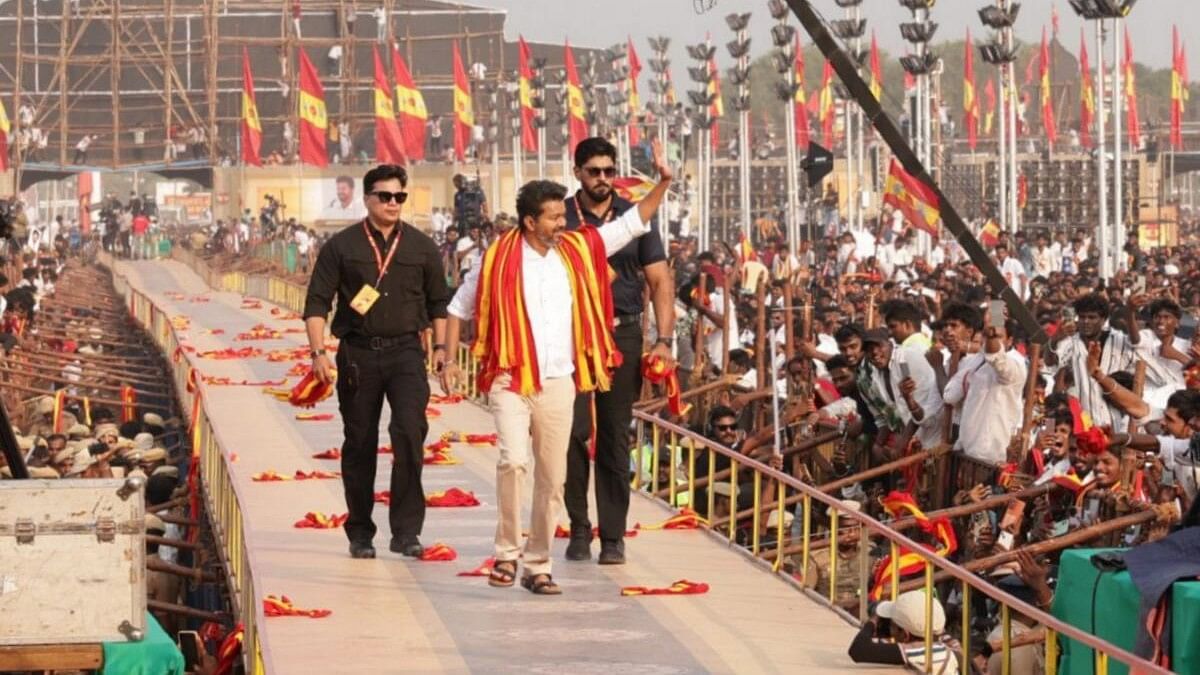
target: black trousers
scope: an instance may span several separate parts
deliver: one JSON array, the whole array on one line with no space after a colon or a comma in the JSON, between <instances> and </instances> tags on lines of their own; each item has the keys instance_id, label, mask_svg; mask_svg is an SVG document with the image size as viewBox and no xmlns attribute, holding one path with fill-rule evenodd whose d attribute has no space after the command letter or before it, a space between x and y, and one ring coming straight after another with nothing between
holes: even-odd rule
<instances>
[{"instance_id":1,"label":"black trousers","mask_svg":"<svg viewBox=\"0 0 1200 675\"><path fill-rule=\"evenodd\" d=\"M379 422L385 396L392 411L388 431L393 451L390 491L389 523L392 536L419 535L423 527L425 504L421 480L424 440L429 429L425 412L430 393L424 362L424 353L417 334L397 345L381 351L351 346L343 339L336 356L338 372L337 391L344 432L341 466L348 516L344 529L350 541L370 542L377 531L372 516L379 441Z\"/></svg>"},{"instance_id":2,"label":"black trousers","mask_svg":"<svg viewBox=\"0 0 1200 675\"><path fill-rule=\"evenodd\" d=\"M629 505L631 480L629 428L632 417L632 406L639 396L642 383L641 365L642 337L640 325L631 324L617 327L614 332L616 345L623 356L623 364L614 372L611 391L577 396L569 448L564 498L572 529L591 531L587 499L590 469L589 442L592 430L591 402L595 397L596 427L595 490L601 541L614 541L623 539Z\"/></svg>"}]
</instances>

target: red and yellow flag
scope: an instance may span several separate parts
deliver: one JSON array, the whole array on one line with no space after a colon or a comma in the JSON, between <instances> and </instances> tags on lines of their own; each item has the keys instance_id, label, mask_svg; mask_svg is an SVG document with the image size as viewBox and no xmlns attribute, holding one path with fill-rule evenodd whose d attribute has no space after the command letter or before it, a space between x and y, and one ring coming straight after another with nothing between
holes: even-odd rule
<instances>
[{"instance_id":1,"label":"red and yellow flag","mask_svg":"<svg viewBox=\"0 0 1200 675\"><path fill-rule=\"evenodd\" d=\"M1057 139L1057 129L1055 119L1051 86L1050 55L1045 29L1043 30L1039 61L1040 83L1040 101L1042 109L1042 122L1048 145L1053 148Z\"/></svg>"},{"instance_id":2,"label":"red and yellow flag","mask_svg":"<svg viewBox=\"0 0 1200 675\"><path fill-rule=\"evenodd\" d=\"M872 31L871 49L870 56L870 78L869 89L877 101L881 101L883 92L883 80L879 49L874 31Z\"/></svg>"},{"instance_id":3,"label":"red and yellow flag","mask_svg":"<svg viewBox=\"0 0 1200 675\"><path fill-rule=\"evenodd\" d=\"M254 85L247 48L243 46L242 135L242 160L246 164L262 167L261 156L262 128L256 104Z\"/></svg>"},{"instance_id":4,"label":"red and yellow flag","mask_svg":"<svg viewBox=\"0 0 1200 675\"><path fill-rule=\"evenodd\" d=\"M137 399L136 390L131 386L125 385L120 388L120 398L122 402L122 412L121 417L122 423L132 421L136 419L136 410Z\"/></svg>"},{"instance_id":5,"label":"red and yellow flag","mask_svg":"<svg viewBox=\"0 0 1200 675\"><path fill-rule=\"evenodd\" d=\"M794 97L794 111L797 147L807 148L810 141L808 108L803 51L799 31L797 31L795 39L794 75L797 88Z\"/></svg>"},{"instance_id":6,"label":"red and yellow flag","mask_svg":"<svg viewBox=\"0 0 1200 675\"><path fill-rule=\"evenodd\" d=\"M535 112L532 102L532 83L533 75L530 63L531 57L531 51L523 37L519 37L518 47L519 63L519 98L521 118L521 136L522 148L529 152L536 152L538 148L538 138L535 126Z\"/></svg>"},{"instance_id":7,"label":"red and yellow flag","mask_svg":"<svg viewBox=\"0 0 1200 675\"><path fill-rule=\"evenodd\" d=\"M710 105L710 115L715 121L724 116L724 108L720 85L720 76L714 55L707 63L711 79L707 89L708 96L715 97ZM720 145L719 123L714 122L711 131L711 145L715 151Z\"/></svg>"},{"instance_id":8,"label":"red and yellow flag","mask_svg":"<svg viewBox=\"0 0 1200 675\"><path fill-rule=\"evenodd\" d=\"M1094 122L1095 102L1094 88L1092 84L1092 76L1085 38L1081 29L1080 71L1081 83L1080 134L1081 146L1090 149L1093 145L1091 133L1091 129Z\"/></svg>"},{"instance_id":9,"label":"red and yellow flag","mask_svg":"<svg viewBox=\"0 0 1200 675\"><path fill-rule=\"evenodd\" d=\"M403 143L404 153L410 160L416 161L425 159L425 126L428 116L423 96L417 88L404 60L397 49L393 47L392 56L395 85L397 119Z\"/></svg>"},{"instance_id":10,"label":"red and yellow flag","mask_svg":"<svg viewBox=\"0 0 1200 675\"><path fill-rule=\"evenodd\" d=\"M1127 136L1131 145L1135 148L1141 147L1141 133L1137 94L1136 79L1134 66L1133 47L1127 27L1124 36L1124 89L1126 109Z\"/></svg>"},{"instance_id":11,"label":"red and yellow flag","mask_svg":"<svg viewBox=\"0 0 1200 675\"><path fill-rule=\"evenodd\" d=\"M8 137L11 131L11 124L2 101L0 101L0 172L8 169Z\"/></svg>"},{"instance_id":12,"label":"red and yellow flag","mask_svg":"<svg viewBox=\"0 0 1200 675\"><path fill-rule=\"evenodd\" d=\"M400 164L405 163L405 150L393 103L392 90L388 83L387 76L377 45L373 45L374 75L375 128L376 158L379 163Z\"/></svg>"},{"instance_id":13,"label":"red and yellow flag","mask_svg":"<svg viewBox=\"0 0 1200 675\"><path fill-rule=\"evenodd\" d=\"M474 116L470 85L464 68L457 41L453 45L454 101L455 120L454 125L454 148L457 161L465 161L467 148L470 142L474 121Z\"/></svg>"},{"instance_id":14,"label":"red and yellow flag","mask_svg":"<svg viewBox=\"0 0 1200 675\"><path fill-rule=\"evenodd\" d=\"M986 83L984 92L985 102L985 109L983 117L983 133L986 137L991 135L995 116L995 112L997 104L995 87L993 80L989 78Z\"/></svg>"},{"instance_id":15,"label":"red and yellow flag","mask_svg":"<svg viewBox=\"0 0 1200 675\"><path fill-rule=\"evenodd\" d=\"M1183 149L1182 122L1187 98L1186 71L1186 57L1184 48L1179 39L1178 28L1173 26L1171 96L1170 119L1170 142L1172 149Z\"/></svg>"},{"instance_id":16,"label":"red and yellow flag","mask_svg":"<svg viewBox=\"0 0 1200 675\"><path fill-rule=\"evenodd\" d=\"M957 550L957 539L952 525L946 517L930 519L919 507L910 494L893 491L881 500L882 507L893 517L899 517L905 512L916 520L921 530L937 539L939 546L934 552L944 558ZM898 563L899 577L892 579L893 565L890 554L882 559L876 568L872 588L869 596L871 600L876 601L883 599L884 591L893 583L899 582L899 578L923 571L927 562L921 556L909 549L900 546Z\"/></svg>"},{"instance_id":17,"label":"red and yellow flag","mask_svg":"<svg viewBox=\"0 0 1200 675\"><path fill-rule=\"evenodd\" d=\"M642 66L631 39L627 38L627 55L629 70L627 84L629 123L628 128L630 145L637 145L640 141L640 136L637 118L640 102L638 91L638 79L642 70Z\"/></svg>"},{"instance_id":18,"label":"red and yellow flag","mask_svg":"<svg viewBox=\"0 0 1200 675\"><path fill-rule=\"evenodd\" d=\"M970 31L968 27L965 45L964 64L963 102L968 145L972 151L976 149L979 121L979 104L975 93L974 51Z\"/></svg>"},{"instance_id":19,"label":"red and yellow flag","mask_svg":"<svg viewBox=\"0 0 1200 675\"><path fill-rule=\"evenodd\" d=\"M832 81L833 77L833 69L831 64L827 59L824 64L821 89L819 94L818 113L822 131L822 143L827 149L831 149L834 139L835 107Z\"/></svg>"},{"instance_id":20,"label":"red and yellow flag","mask_svg":"<svg viewBox=\"0 0 1200 675\"><path fill-rule=\"evenodd\" d=\"M568 152L573 154L576 146L588 136L588 125L586 119L586 110L580 78L578 74L573 53L568 41L564 46L565 53L564 60L567 76L566 85L567 89L568 135Z\"/></svg>"},{"instance_id":21,"label":"red and yellow flag","mask_svg":"<svg viewBox=\"0 0 1200 675\"><path fill-rule=\"evenodd\" d=\"M305 51L302 47L299 51L300 76L299 81L299 157L301 162L321 167L328 166L328 156L326 148L326 135L328 123L324 94L317 70L309 59Z\"/></svg>"},{"instance_id":22,"label":"red and yellow flag","mask_svg":"<svg viewBox=\"0 0 1200 675\"><path fill-rule=\"evenodd\" d=\"M940 219L940 200L932 190L922 182L908 173L897 160L892 159L885 186L883 202L899 209L911 225L937 237Z\"/></svg>"}]
</instances>

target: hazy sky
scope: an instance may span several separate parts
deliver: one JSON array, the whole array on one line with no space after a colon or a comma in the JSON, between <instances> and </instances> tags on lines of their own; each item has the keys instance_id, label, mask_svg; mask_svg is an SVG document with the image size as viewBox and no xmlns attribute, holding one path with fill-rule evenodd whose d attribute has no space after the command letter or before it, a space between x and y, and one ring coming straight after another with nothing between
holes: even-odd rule
<instances>
[{"instance_id":1,"label":"hazy sky","mask_svg":"<svg viewBox=\"0 0 1200 675\"><path fill-rule=\"evenodd\" d=\"M751 12L752 52L756 56L771 48L769 31L774 22L768 13L766 0L717 0L715 9L698 16L693 8L694 0L467 0L467 4L496 7L508 10L507 37L514 40L522 32L526 39L560 43L568 36L573 44L604 48L631 36L643 61L649 56L648 36L665 35L672 39L671 59L677 85L687 77L683 70L688 59L682 45L702 41L706 32L712 33L715 44L721 45L717 59L723 70L730 63L724 44L733 38L723 19L729 13ZM1183 40L1191 43L1189 62L1191 74L1200 72L1200 0L1140 0L1128 20L1137 61L1156 68L1170 67L1171 25L1177 22ZM1061 29L1060 38L1073 53L1078 49L1080 31L1083 21L1074 14L1066 0L1024 0L1016 26L1019 39L1039 41L1042 25L1049 27L1052 5L1058 6ZM988 0L940 0L932 11L932 20L940 24L936 39L962 39L968 26L976 37L985 33L976 11ZM862 6L868 22L868 32L874 27L882 48L896 55L905 49L897 25L912 18L895 0L865 0ZM816 8L828 18L841 18L842 10L831 0L816 0ZM1094 42L1094 28L1089 31L1089 52Z\"/></svg>"}]
</instances>

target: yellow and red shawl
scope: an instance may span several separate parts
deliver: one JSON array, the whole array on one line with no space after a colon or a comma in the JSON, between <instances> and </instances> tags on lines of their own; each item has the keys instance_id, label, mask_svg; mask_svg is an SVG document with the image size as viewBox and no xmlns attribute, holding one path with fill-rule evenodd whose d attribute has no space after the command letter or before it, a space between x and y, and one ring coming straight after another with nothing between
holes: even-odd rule
<instances>
[{"instance_id":1,"label":"yellow and red shawl","mask_svg":"<svg viewBox=\"0 0 1200 675\"><path fill-rule=\"evenodd\" d=\"M481 391L488 391L497 376L507 372L513 378L509 389L522 395L530 395L541 390L537 356L523 296L522 275L522 235L520 229L512 229L484 253L476 301L478 324L478 334L472 352L482 361L477 382ZM572 323L574 339L575 384L580 392L609 390L611 383L610 371L621 364L621 354L616 348L612 333L613 309L611 287L603 273L607 268L607 258L603 241L595 227L587 226L565 233L555 249L566 267L572 293Z\"/></svg>"}]
</instances>

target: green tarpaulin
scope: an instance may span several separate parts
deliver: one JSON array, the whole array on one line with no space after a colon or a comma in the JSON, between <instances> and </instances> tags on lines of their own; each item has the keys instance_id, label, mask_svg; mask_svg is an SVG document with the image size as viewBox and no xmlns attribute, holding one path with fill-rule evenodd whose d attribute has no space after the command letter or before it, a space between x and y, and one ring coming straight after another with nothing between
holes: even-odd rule
<instances>
[{"instance_id":1,"label":"green tarpaulin","mask_svg":"<svg viewBox=\"0 0 1200 675\"><path fill-rule=\"evenodd\" d=\"M185 671L185 663L182 653L176 644L151 615L147 613L147 635L144 640L137 642L123 642L103 643L103 668L101 672L106 675L182 675Z\"/></svg>"}]
</instances>

